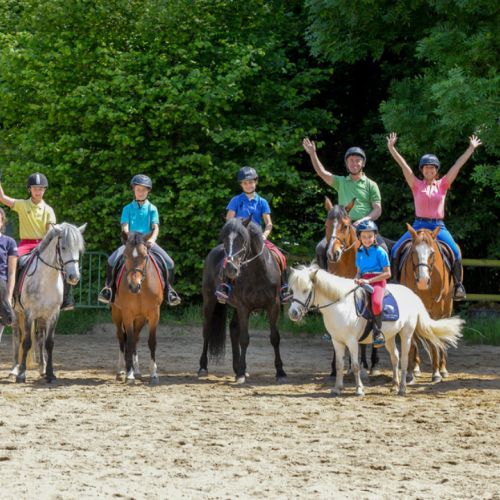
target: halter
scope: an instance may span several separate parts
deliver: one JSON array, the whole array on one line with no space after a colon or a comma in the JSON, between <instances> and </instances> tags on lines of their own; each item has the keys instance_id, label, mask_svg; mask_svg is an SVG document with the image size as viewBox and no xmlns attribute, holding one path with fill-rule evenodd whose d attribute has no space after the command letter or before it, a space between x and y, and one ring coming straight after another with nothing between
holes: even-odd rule
<instances>
[{"instance_id":1,"label":"halter","mask_svg":"<svg viewBox=\"0 0 500 500\"><path fill-rule=\"evenodd\" d=\"M320 310L331 306L337 303L355 291L361 285L357 285L346 294L336 300L321 306L310 306L314 296L315 292L314 285L311 289L304 303L300 300L293 297L291 298L290 303L296 302L301 306L303 310L303 314L312 311L316 312Z\"/></svg>"},{"instance_id":2,"label":"halter","mask_svg":"<svg viewBox=\"0 0 500 500\"><path fill-rule=\"evenodd\" d=\"M56 266L50 263L43 259L43 258L39 252L36 253L37 259L47 266L54 269L58 271L63 271L65 266L70 263L74 263L79 262L79 259L71 259L64 261L62 257L59 244L62 237L58 236L56 247ZM29 276L33 275L36 270L37 266L36 266L32 273L29 274Z\"/></svg>"},{"instance_id":3,"label":"halter","mask_svg":"<svg viewBox=\"0 0 500 500\"><path fill-rule=\"evenodd\" d=\"M352 244L348 246L346 246L346 241L347 237L343 240L339 238L335 233L334 235L332 230L332 236L331 236L327 246L328 249L333 243L333 242L338 241L340 242L342 254L350 250L355 246L358 241L358 239L355 230L354 233L354 240ZM352 224L350 224L346 226L346 232L351 230L352 228L354 231ZM328 251L327 253L327 258L328 256Z\"/></svg>"},{"instance_id":4,"label":"halter","mask_svg":"<svg viewBox=\"0 0 500 500\"><path fill-rule=\"evenodd\" d=\"M243 252L243 258L246 257L247 249L245 245L239 250L233 254L228 254L224 247L224 252L225 256L223 264L223 270L227 267L228 262L232 263L234 266L238 268L251 262L260 256L261 256L264 250L265 244L263 243L261 250L257 254L250 258L241 262L238 267L235 263L234 259L237 255Z\"/></svg>"},{"instance_id":5,"label":"halter","mask_svg":"<svg viewBox=\"0 0 500 500\"><path fill-rule=\"evenodd\" d=\"M146 276L147 266L150 259L150 253L148 248L148 250L145 259L145 263L143 267L142 268L136 267L135 267L131 269L127 269L125 266L125 269L127 276L132 273L139 273L141 274L141 278L139 282L139 289L141 288Z\"/></svg>"}]
</instances>

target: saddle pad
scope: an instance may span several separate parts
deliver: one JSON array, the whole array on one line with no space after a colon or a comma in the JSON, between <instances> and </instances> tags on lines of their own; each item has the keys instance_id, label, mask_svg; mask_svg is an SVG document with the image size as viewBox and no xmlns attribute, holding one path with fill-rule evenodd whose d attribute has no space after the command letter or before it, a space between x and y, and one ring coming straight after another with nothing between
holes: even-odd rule
<instances>
[{"instance_id":1,"label":"saddle pad","mask_svg":"<svg viewBox=\"0 0 500 500\"><path fill-rule=\"evenodd\" d=\"M19 263L17 271L17 276L15 288L14 292L14 296L20 301L21 293L25 278L26 278L27 272L31 264L35 257L36 257L37 253L33 251L23 256L19 259Z\"/></svg>"},{"instance_id":2,"label":"saddle pad","mask_svg":"<svg viewBox=\"0 0 500 500\"><path fill-rule=\"evenodd\" d=\"M355 291L354 299L357 315L369 320L373 319L370 302L367 292L360 288ZM396 301L393 295L387 290L386 290L383 301L382 321L395 321L399 319L399 309Z\"/></svg>"}]
</instances>

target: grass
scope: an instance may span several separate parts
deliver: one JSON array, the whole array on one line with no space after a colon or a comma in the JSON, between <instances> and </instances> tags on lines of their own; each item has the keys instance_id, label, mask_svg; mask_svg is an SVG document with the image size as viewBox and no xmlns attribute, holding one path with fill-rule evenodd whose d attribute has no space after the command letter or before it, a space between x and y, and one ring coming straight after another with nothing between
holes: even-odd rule
<instances>
[{"instance_id":1,"label":"grass","mask_svg":"<svg viewBox=\"0 0 500 500\"><path fill-rule=\"evenodd\" d=\"M91 330L95 324L111 322L111 315L109 310L103 309L78 309L71 312L65 312L60 315L57 331L58 334L83 334ZM466 321L463 333L465 342L469 344L477 344L500 345L500 317L496 316L486 317L480 317L462 314ZM161 325L185 325L202 327L202 311L200 305L191 305L172 309L162 308ZM325 330L320 313L310 314L299 323L291 322L286 314L281 314L278 327L281 332L294 333L323 334ZM250 329L266 330L268 326L267 317L261 313L253 313L250 319Z\"/></svg>"}]
</instances>

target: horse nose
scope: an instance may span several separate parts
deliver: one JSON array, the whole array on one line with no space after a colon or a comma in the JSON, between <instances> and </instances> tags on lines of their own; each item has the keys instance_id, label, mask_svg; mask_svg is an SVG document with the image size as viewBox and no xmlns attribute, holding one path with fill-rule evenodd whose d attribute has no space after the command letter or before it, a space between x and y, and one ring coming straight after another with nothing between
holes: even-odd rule
<instances>
[{"instance_id":1,"label":"horse nose","mask_svg":"<svg viewBox=\"0 0 500 500\"><path fill-rule=\"evenodd\" d=\"M333 252L333 262L339 262L340 259L342 254L341 250L335 250L335 252Z\"/></svg>"},{"instance_id":2,"label":"horse nose","mask_svg":"<svg viewBox=\"0 0 500 500\"><path fill-rule=\"evenodd\" d=\"M73 273L68 275L67 280L68 283L73 286L77 284L79 282L80 278L79 274Z\"/></svg>"},{"instance_id":3,"label":"horse nose","mask_svg":"<svg viewBox=\"0 0 500 500\"><path fill-rule=\"evenodd\" d=\"M139 292L141 288L141 286L140 284L136 284L130 283L129 285L129 289L131 292L131 293L135 294Z\"/></svg>"},{"instance_id":4,"label":"horse nose","mask_svg":"<svg viewBox=\"0 0 500 500\"><path fill-rule=\"evenodd\" d=\"M288 312L289 318L293 321L297 321L300 319L300 315L296 308L292 306L291 306Z\"/></svg>"}]
</instances>

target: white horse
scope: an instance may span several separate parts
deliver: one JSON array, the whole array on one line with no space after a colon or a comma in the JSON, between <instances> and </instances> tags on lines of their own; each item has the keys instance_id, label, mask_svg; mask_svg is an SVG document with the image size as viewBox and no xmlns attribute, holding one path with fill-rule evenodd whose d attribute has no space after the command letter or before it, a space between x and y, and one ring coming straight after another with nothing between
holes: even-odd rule
<instances>
[{"instance_id":1,"label":"white horse","mask_svg":"<svg viewBox=\"0 0 500 500\"><path fill-rule=\"evenodd\" d=\"M351 293L356 287L354 280L342 278L328 273L315 266L303 266L292 270L289 282L293 297L288 313L291 320L298 321L311 309L319 309L322 313L325 326L331 336L336 355L336 384L332 394L340 395L343 385L344 356L345 346L349 350L356 383L356 395L364 396L358 359L358 339L363 335L367 320L357 315L353 298ZM406 392L406 379L408 363L408 355L414 330L426 342L437 347L444 347L450 345L456 347L464 321L457 317L435 320L431 319L419 297L411 290L401 285L388 285L389 291L395 296L399 309L399 320L382 323L382 329L386 340L385 346L390 355L393 369L393 384L399 387L399 395L404 396ZM397 333L401 340L401 379L398 372L399 356L395 341ZM369 334L363 343L372 343L372 334Z\"/></svg>"},{"instance_id":2,"label":"white horse","mask_svg":"<svg viewBox=\"0 0 500 500\"><path fill-rule=\"evenodd\" d=\"M48 383L55 381L52 358L55 328L58 320L63 297L63 275L69 285L76 285L80 280L79 262L80 256L84 249L84 242L82 234L85 229L86 224L78 228L68 223L62 223L52 227L35 250L35 256L30 262L26 272L20 295L16 301L15 310L17 318L17 325L13 333L13 347L14 365L10 375L16 376L16 382L26 382L26 368L28 352L32 346L32 336L36 332L39 350L39 357L40 374L45 376ZM22 358L18 351L22 342Z\"/></svg>"}]
</instances>

